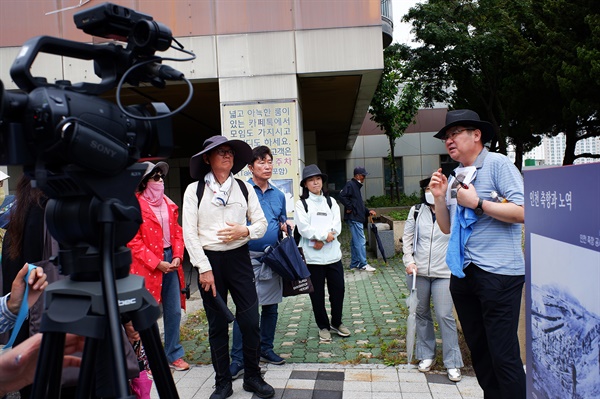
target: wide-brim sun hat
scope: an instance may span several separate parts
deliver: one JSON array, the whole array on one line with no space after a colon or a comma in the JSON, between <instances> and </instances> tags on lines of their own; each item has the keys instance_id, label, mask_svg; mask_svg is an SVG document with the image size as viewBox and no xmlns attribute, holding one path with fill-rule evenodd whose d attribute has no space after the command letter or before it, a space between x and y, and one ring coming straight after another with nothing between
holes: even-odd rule
<instances>
[{"instance_id":1,"label":"wide-brim sun hat","mask_svg":"<svg viewBox=\"0 0 600 399\"><path fill-rule=\"evenodd\" d=\"M317 165L313 164L312 164L305 167L302 172L302 179L299 186L303 187L307 179L314 176L321 176L321 177L324 183L327 179L327 175L321 172Z\"/></svg>"},{"instance_id":2,"label":"wide-brim sun hat","mask_svg":"<svg viewBox=\"0 0 600 399\"><path fill-rule=\"evenodd\" d=\"M151 162L147 161L142 163L142 164L146 165L146 170L143 176L142 180L146 179L147 176L151 174L153 170L158 169L164 177L165 176L167 175L169 170L169 166L166 162L160 161L155 164Z\"/></svg>"},{"instance_id":3,"label":"wide-brim sun hat","mask_svg":"<svg viewBox=\"0 0 600 399\"><path fill-rule=\"evenodd\" d=\"M220 146L226 144L230 146L235 151L234 162L231 172L235 175L244 168L252 159L252 149L246 142L239 140L228 140L225 136L217 135L209 138L204 141L202 150L190 158L190 174L193 179L198 180L203 179L204 177L211 169L210 165L203 160L203 155Z\"/></svg>"},{"instance_id":4,"label":"wide-brim sun hat","mask_svg":"<svg viewBox=\"0 0 600 399\"><path fill-rule=\"evenodd\" d=\"M479 116L476 112L466 109L458 110L449 111L446 116L446 125L433 137L440 139L444 139L447 130L453 126L474 127L478 129L482 132L481 141L484 144L491 140L495 134L492 126L489 122L481 121Z\"/></svg>"}]
</instances>

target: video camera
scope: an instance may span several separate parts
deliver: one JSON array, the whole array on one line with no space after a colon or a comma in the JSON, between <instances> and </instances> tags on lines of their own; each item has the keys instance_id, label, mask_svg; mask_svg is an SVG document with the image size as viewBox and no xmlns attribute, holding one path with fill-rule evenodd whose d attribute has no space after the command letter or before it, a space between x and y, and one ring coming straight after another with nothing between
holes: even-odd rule
<instances>
[{"instance_id":1,"label":"video camera","mask_svg":"<svg viewBox=\"0 0 600 399\"><path fill-rule=\"evenodd\" d=\"M105 176L114 176L140 159L155 159L169 157L172 147L171 112L164 103L157 103L122 106L117 95L117 104L96 97L126 82L135 87L142 83L149 83L157 87L165 87L165 80L185 80L192 91L191 85L181 72L161 63L165 58L155 57L154 52L168 50L174 40L168 27L153 20L151 16L112 3L106 3L74 14L75 25L88 34L126 42L126 47L116 43L88 44L47 36L41 36L30 39L22 47L10 70L11 77L22 92L6 92L0 81L0 164L24 165L26 170L35 167L37 177L62 174L61 169L66 165L72 165ZM57 81L53 84L48 83L44 77L32 77L30 69L39 52L93 61L96 75L102 79L100 83ZM64 196L64 192L47 181L42 187L50 197ZM189 51L172 47L193 56ZM51 173L41 173L39 169L45 169Z\"/></svg>"},{"instance_id":2,"label":"video camera","mask_svg":"<svg viewBox=\"0 0 600 399\"><path fill-rule=\"evenodd\" d=\"M185 50L172 36L171 30L148 15L112 3L105 3L73 14L76 27L89 34L126 43L126 47L116 42L101 44L87 44L49 36L41 36L30 39L22 47L9 72L21 92L7 92L0 81L0 164L23 165L24 171L50 199L46 208L46 219L49 231L67 250L61 250L60 261L63 273L79 273L82 255L89 252L87 245L98 248L101 240L98 224L104 209L99 205L110 203L119 226L115 234L114 250L130 241L137 231L141 220L135 190L145 171L145 166L137 163L141 160L168 158L173 148L171 116L188 104L194 88L181 72L162 64L163 60L183 61L195 59L195 54ZM30 70L39 52L93 61L95 73L100 79L100 83L59 81L52 84L42 77L33 77ZM178 110L172 111L162 102L124 106L120 104L120 89L126 83L135 86L146 82L162 89L166 80L184 80L189 86L189 97ZM171 48L188 55L186 59L156 57L155 52ZM116 104L98 96L116 87ZM124 276L128 272L129 262L126 254L118 260ZM175 41L180 47L170 46Z\"/></svg>"}]
</instances>

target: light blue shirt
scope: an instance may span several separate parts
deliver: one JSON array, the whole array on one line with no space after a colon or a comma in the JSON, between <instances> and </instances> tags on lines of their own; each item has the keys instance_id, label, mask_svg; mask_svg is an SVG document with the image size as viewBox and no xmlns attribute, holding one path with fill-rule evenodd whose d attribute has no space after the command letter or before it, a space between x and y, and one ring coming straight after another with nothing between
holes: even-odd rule
<instances>
[{"instance_id":1,"label":"light blue shirt","mask_svg":"<svg viewBox=\"0 0 600 399\"><path fill-rule=\"evenodd\" d=\"M266 247L274 245L278 241L280 229L279 217L286 219L286 201L284 193L269 183L267 189L264 193L261 188L254 183L251 178L247 182L253 186L268 224L266 231L263 237L249 241L248 245L250 251L263 252Z\"/></svg>"},{"instance_id":2,"label":"light blue shirt","mask_svg":"<svg viewBox=\"0 0 600 399\"><path fill-rule=\"evenodd\" d=\"M516 276L525 274L525 265L522 247L522 224L508 223L500 221L484 214L479 216L477 222L473 224L473 230L464 247L464 268L472 262L485 271L496 274ZM474 165L477 169L476 179L473 183L480 198L492 202L491 192L495 191L510 202L522 206L524 205L524 188L523 179L519 171L511 161L505 155L489 152L485 147L475 161ZM450 215L454 215L456 210L454 205L449 208Z\"/></svg>"}]
</instances>

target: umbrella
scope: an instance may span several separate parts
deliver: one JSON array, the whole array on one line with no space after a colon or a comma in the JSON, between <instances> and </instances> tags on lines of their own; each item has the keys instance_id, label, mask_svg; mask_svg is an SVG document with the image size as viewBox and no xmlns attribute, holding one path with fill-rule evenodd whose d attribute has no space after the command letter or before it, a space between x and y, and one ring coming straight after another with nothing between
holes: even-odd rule
<instances>
[{"instance_id":1,"label":"umbrella","mask_svg":"<svg viewBox=\"0 0 600 399\"><path fill-rule=\"evenodd\" d=\"M291 281L308 278L310 273L301 255L294 239L291 227L287 225L288 235L280 241L272 246L266 249L262 261L275 272L285 279Z\"/></svg>"},{"instance_id":2,"label":"umbrella","mask_svg":"<svg viewBox=\"0 0 600 399\"><path fill-rule=\"evenodd\" d=\"M412 361L413 357L415 340L416 336L416 310L418 303L417 293L416 286L416 270L413 274L412 288L409 296L406 301L408 309L409 314L407 320L407 330L406 343L407 361L409 365Z\"/></svg>"},{"instance_id":3,"label":"umbrella","mask_svg":"<svg viewBox=\"0 0 600 399\"><path fill-rule=\"evenodd\" d=\"M383 260L387 263L387 259L385 253L384 247L380 237L379 236L377 227L373 222L373 220L371 216L369 218L370 223L370 227L375 237L377 244L379 250L382 256Z\"/></svg>"}]
</instances>

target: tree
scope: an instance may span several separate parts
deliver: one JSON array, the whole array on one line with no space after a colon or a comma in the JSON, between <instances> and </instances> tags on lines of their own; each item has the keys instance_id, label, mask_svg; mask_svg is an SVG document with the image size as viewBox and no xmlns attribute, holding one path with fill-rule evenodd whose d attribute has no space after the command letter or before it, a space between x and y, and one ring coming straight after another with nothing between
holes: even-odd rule
<instances>
[{"instance_id":1,"label":"tree","mask_svg":"<svg viewBox=\"0 0 600 399\"><path fill-rule=\"evenodd\" d=\"M580 157L600 158L600 154L574 153L577 142L587 138L600 136L600 98L598 94L600 90L600 3L593 0L556 0L551 2L532 2L531 7L532 23L524 26L527 38L525 50L545 66L543 72L539 74L544 83L552 92L552 97L548 101L546 118L537 118L534 122L534 130L554 135L563 132L566 137L566 148L563 161L564 166L571 164Z\"/></svg>"},{"instance_id":2,"label":"tree","mask_svg":"<svg viewBox=\"0 0 600 399\"><path fill-rule=\"evenodd\" d=\"M595 156L591 154L574 154L576 140L600 134L598 112L600 105L599 93L600 73L600 10L600 2L592 0L556 0L544 2L528 0L431 0L411 9L403 20L412 22L417 40L423 44L414 50L412 65L418 80L423 86L426 103L445 101L453 108L471 108L493 124L497 139L490 149L506 153L506 144L514 144L517 155L515 165L520 168L522 164L522 154L540 143L540 135L564 132L568 136L564 164L571 163L578 156Z\"/></svg>"},{"instance_id":3,"label":"tree","mask_svg":"<svg viewBox=\"0 0 600 399\"><path fill-rule=\"evenodd\" d=\"M389 157L391 170L390 195L392 201L400 198L398 177L396 172L395 151L395 141L402 136L409 125L415 122L415 118L422 103L421 98L421 88L416 82L412 81L407 69L407 62L410 52L407 46L396 43L384 49L384 68L369 109L372 119L384 132L388 139L389 147Z\"/></svg>"}]
</instances>

